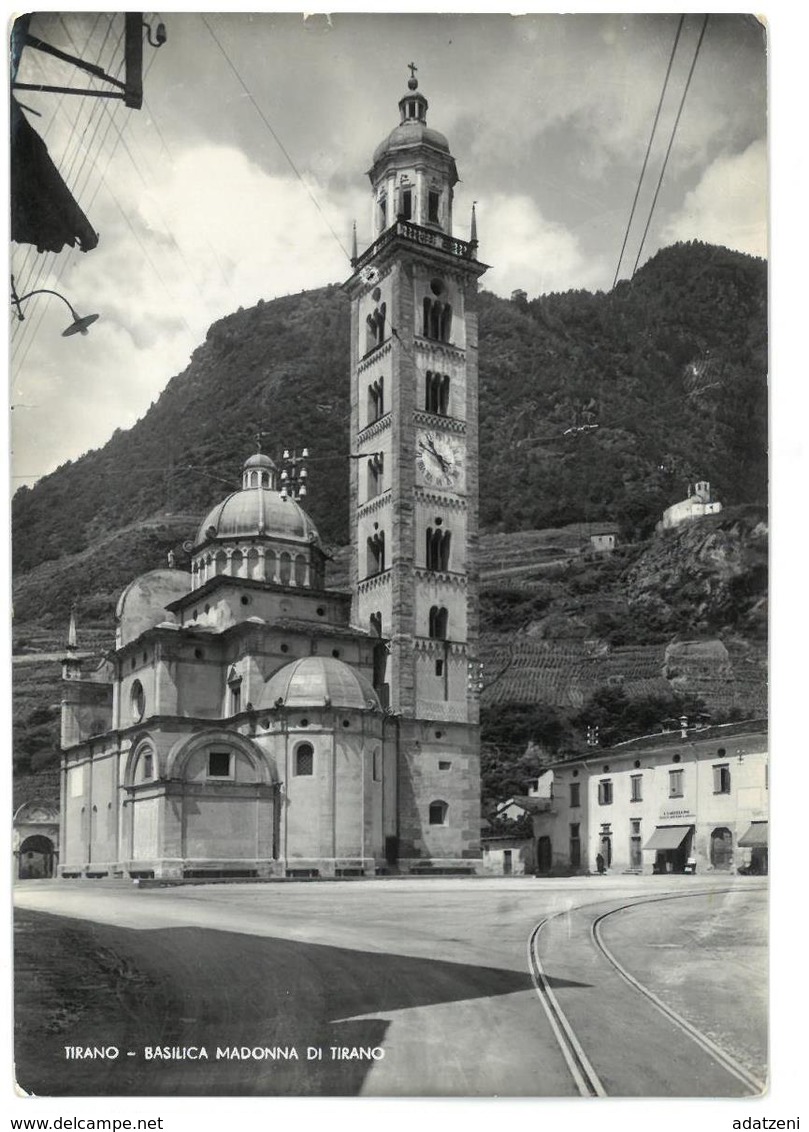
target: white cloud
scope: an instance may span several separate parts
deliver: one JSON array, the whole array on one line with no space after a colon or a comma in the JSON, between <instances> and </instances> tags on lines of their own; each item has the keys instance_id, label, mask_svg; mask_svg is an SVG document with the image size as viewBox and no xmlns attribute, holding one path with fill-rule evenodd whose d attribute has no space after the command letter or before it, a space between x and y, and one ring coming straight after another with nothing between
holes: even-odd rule
<instances>
[{"instance_id":1,"label":"white cloud","mask_svg":"<svg viewBox=\"0 0 809 1132\"><path fill-rule=\"evenodd\" d=\"M38 285L60 289L80 312L97 311L102 316L85 338L61 339L65 311L54 300L33 300L53 304L34 333L24 366L15 371L13 401L21 405L14 427L15 485L49 471L76 454L104 443L116 427L129 427L144 413L172 376L183 369L211 323L244 305L340 280L350 274L347 258L300 180L265 174L237 150L211 145L187 150L175 163L150 162L148 191L132 177L111 179L118 204L102 191L92 214L102 238L96 251L72 257L60 280L52 273ZM363 194L329 198L317 185L310 188L333 230L350 251L350 217L366 207Z\"/></svg>"},{"instance_id":2,"label":"white cloud","mask_svg":"<svg viewBox=\"0 0 809 1132\"><path fill-rule=\"evenodd\" d=\"M543 218L534 201L530 197L498 194L487 198L485 208L479 211L479 228L481 237L480 258L494 267L481 280L484 287L502 296L508 296L516 288L523 288L531 297L543 293L596 286L604 274L603 264L595 260L587 260L575 235L568 230Z\"/></svg>"},{"instance_id":3,"label":"white cloud","mask_svg":"<svg viewBox=\"0 0 809 1132\"><path fill-rule=\"evenodd\" d=\"M696 188L687 194L681 209L669 222L663 232L663 240L667 243L679 240L698 239L761 257L767 257L768 176L766 147L763 141L755 141L743 153L719 156L706 170Z\"/></svg>"}]
</instances>

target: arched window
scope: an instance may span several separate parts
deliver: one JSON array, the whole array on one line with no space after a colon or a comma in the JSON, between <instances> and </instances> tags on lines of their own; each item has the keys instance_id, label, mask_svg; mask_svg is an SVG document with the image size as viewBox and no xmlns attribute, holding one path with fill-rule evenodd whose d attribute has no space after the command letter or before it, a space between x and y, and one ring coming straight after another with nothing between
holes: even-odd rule
<instances>
[{"instance_id":1,"label":"arched window","mask_svg":"<svg viewBox=\"0 0 809 1132\"><path fill-rule=\"evenodd\" d=\"M425 297L423 301L423 336L434 340L448 342L450 341L452 322L452 307L448 304Z\"/></svg>"},{"instance_id":2,"label":"arched window","mask_svg":"<svg viewBox=\"0 0 809 1132\"><path fill-rule=\"evenodd\" d=\"M384 532L379 531L367 540L367 575L372 575L380 573L385 570L385 539Z\"/></svg>"},{"instance_id":3,"label":"arched window","mask_svg":"<svg viewBox=\"0 0 809 1132\"><path fill-rule=\"evenodd\" d=\"M425 411L444 416L448 415L449 399L449 386L450 380L449 375L444 375L427 371L425 381Z\"/></svg>"},{"instance_id":4,"label":"arched window","mask_svg":"<svg viewBox=\"0 0 809 1132\"><path fill-rule=\"evenodd\" d=\"M306 567L306 559L304 555L300 554L295 556L294 571L295 584L300 587L305 586L307 570Z\"/></svg>"},{"instance_id":5,"label":"arched window","mask_svg":"<svg viewBox=\"0 0 809 1132\"><path fill-rule=\"evenodd\" d=\"M719 827L712 830L710 841L710 862L716 869L730 869L733 862L733 839L732 832L727 827Z\"/></svg>"},{"instance_id":6,"label":"arched window","mask_svg":"<svg viewBox=\"0 0 809 1132\"><path fill-rule=\"evenodd\" d=\"M428 527L425 534L426 548L426 569L437 571L447 571L449 567L449 561L451 532L439 528L435 529Z\"/></svg>"},{"instance_id":7,"label":"arched window","mask_svg":"<svg viewBox=\"0 0 809 1132\"><path fill-rule=\"evenodd\" d=\"M381 752L378 748L373 751L372 762L372 771L373 781L378 782L382 780L382 765Z\"/></svg>"},{"instance_id":8,"label":"arched window","mask_svg":"<svg viewBox=\"0 0 809 1132\"><path fill-rule=\"evenodd\" d=\"M291 556L288 551L284 551L280 554L279 571L280 581L282 585L288 585L291 577Z\"/></svg>"},{"instance_id":9,"label":"arched window","mask_svg":"<svg viewBox=\"0 0 809 1132\"><path fill-rule=\"evenodd\" d=\"M229 699L228 710L228 715L237 715L241 710L241 700L242 678L233 668L228 677L228 695Z\"/></svg>"},{"instance_id":10,"label":"arched window","mask_svg":"<svg viewBox=\"0 0 809 1132\"><path fill-rule=\"evenodd\" d=\"M374 422L384 415L384 378L380 377L368 386L367 414L369 423Z\"/></svg>"},{"instance_id":11,"label":"arched window","mask_svg":"<svg viewBox=\"0 0 809 1132\"><path fill-rule=\"evenodd\" d=\"M383 488L383 480L384 458L383 453L377 453L368 460L367 468L368 472L367 481L367 493L369 498L374 497L382 492Z\"/></svg>"},{"instance_id":12,"label":"arched window","mask_svg":"<svg viewBox=\"0 0 809 1132\"><path fill-rule=\"evenodd\" d=\"M382 194L378 200L378 227L380 232L386 228L387 224L387 200L386 195Z\"/></svg>"},{"instance_id":13,"label":"arched window","mask_svg":"<svg viewBox=\"0 0 809 1132\"><path fill-rule=\"evenodd\" d=\"M432 639L443 640L447 640L448 618L448 610L444 607L433 606L430 610L429 615L429 637Z\"/></svg>"},{"instance_id":14,"label":"arched window","mask_svg":"<svg viewBox=\"0 0 809 1132\"><path fill-rule=\"evenodd\" d=\"M216 554L215 561L215 572L217 575L221 575L225 573L227 568L227 556L224 551L220 551Z\"/></svg>"},{"instance_id":15,"label":"arched window","mask_svg":"<svg viewBox=\"0 0 809 1132\"><path fill-rule=\"evenodd\" d=\"M302 743L295 749L294 764L294 773L296 777L307 776L313 776L314 772L314 747L309 743Z\"/></svg>"},{"instance_id":16,"label":"arched window","mask_svg":"<svg viewBox=\"0 0 809 1132\"><path fill-rule=\"evenodd\" d=\"M444 800L437 800L429 803L428 818L430 825L447 825L448 805Z\"/></svg>"},{"instance_id":17,"label":"arched window","mask_svg":"<svg viewBox=\"0 0 809 1132\"><path fill-rule=\"evenodd\" d=\"M381 612L377 612L370 615L370 630L373 635L381 638L382 634L382 616Z\"/></svg>"}]
</instances>

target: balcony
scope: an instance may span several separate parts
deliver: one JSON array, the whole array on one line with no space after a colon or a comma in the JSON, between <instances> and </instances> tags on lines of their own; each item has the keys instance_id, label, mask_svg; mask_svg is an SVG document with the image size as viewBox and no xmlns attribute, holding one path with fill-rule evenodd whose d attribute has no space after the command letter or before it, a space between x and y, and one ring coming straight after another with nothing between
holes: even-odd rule
<instances>
[{"instance_id":1,"label":"balcony","mask_svg":"<svg viewBox=\"0 0 809 1132\"><path fill-rule=\"evenodd\" d=\"M356 272L375 258L382 249L398 238L417 245L436 249L458 258L472 261L476 260L477 243L458 239L438 230L426 228L406 220L399 219L387 229L352 263Z\"/></svg>"}]
</instances>

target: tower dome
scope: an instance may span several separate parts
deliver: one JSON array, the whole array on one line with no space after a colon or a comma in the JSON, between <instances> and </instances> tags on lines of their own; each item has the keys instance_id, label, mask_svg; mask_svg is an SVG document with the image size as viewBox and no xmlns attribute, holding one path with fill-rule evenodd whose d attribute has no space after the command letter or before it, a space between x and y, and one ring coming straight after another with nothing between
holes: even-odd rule
<instances>
[{"instance_id":1,"label":"tower dome","mask_svg":"<svg viewBox=\"0 0 809 1132\"><path fill-rule=\"evenodd\" d=\"M397 219L442 231L448 235L452 234L452 202L453 188L460 178L445 135L427 125L428 101L418 89L415 64L409 64L412 73L408 83L408 90L399 101L400 122L375 149L371 168L368 173L373 189L374 208L373 231L376 237Z\"/></svg>"},{"instance_id":2,"label":"tower dome","mask_svg":"<svg viewBox=\"0 0 809 1132\"><path fill-rule=\"evenodd\" d=\"M362 675L341 660L332 657L310 656L294 661L286 665L273 675L266 684L261 696L259 707L266 709L281 703L284 707L307 708L329 705L336 708L370 709L381 710L380 701L370 682Z\"/></svg>"}]
</instances>

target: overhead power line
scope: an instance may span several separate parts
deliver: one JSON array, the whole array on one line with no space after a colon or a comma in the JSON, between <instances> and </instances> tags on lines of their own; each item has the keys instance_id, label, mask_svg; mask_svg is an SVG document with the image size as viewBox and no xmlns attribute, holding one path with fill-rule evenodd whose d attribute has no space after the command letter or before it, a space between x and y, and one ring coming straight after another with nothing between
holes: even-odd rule
<instances>
[{"instance_id":1,"label":"overhead power line","mask_svg":"<svg viewBox=\"0 0 809 1132\"><path fill-rule=\"evenodd\" d=\"M660 190L686 98L709 20L707 13L704 18L694 55L685 85L658 180L655 192L632 272L632 278L637 269L659 195Z\"/></svg>"},{"instance_id":2,"label":"overhead power line","mask_svg":"<svg viewBox=\"0 0 809 1132\"><path fill-rule=\"evenodd\" d=\"M621 264L628 240L646 170L670 76L685 17L683 14L679 21L663 85L645 155L623 241L617 264L612 286L614 288L617 282Z\"/></svg>"},{"instance_id":3,"label":"overhead power line","mask_svg":"<svg viewBox=\"0 0 809 1132\"><path fill-rule=\"evenodd\" d=\"M349 253L332 227L322 208L301 174L283 143L267 117L259 105L207 20L206 16L202 13L201 18L214 41L248 97L267 128L320 215L324 223L347 259L351 259Z\"/></svg>"}]
</instances>

